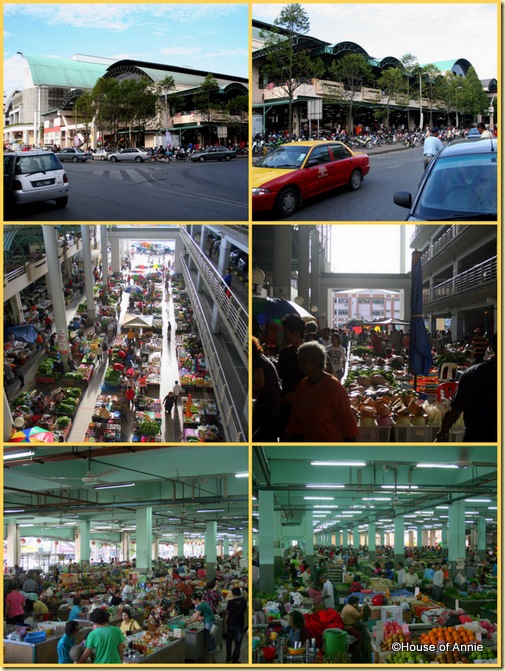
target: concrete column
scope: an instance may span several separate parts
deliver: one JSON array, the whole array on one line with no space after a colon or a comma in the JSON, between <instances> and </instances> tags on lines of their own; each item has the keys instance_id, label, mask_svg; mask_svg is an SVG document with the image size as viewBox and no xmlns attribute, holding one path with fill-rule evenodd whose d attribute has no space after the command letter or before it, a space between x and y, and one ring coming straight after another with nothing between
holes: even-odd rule
<instances>
[{"instance_id":1,"label":"concrete column","mask_svg":"<svg viewBox=\"0 0 505 671\"><path fill-rule=\"evenodd\" d=\"M374 562L376 558L376 522L372 522L368 524L368 539L367 537L368 549L369 561Z\"/></svg>"},{"instance_id":2,"label":"concrete column","mask_svg":"<svg viewBox=\"0 0 505 671\"><path fill-rule=\"evenodd\" d=\"M48 298L50 301L52 298L51 289L48 277L49 277L49 274L47 272L45 276L44 276Z\"/></svg>"},{"instance_id":3,"label":"concrete column","mask_svg":"<svg viewBox=\"0 0 505 671\"><path fill-rule=\"evenodd\" d=\"M320 303L320 267L319 244L319 231L314 227L310 233L310 255L311 259L310 278L310 305L306 307L309 312L312 306L318 306L319 310L318 314L322 311L322 307Z\"/></svg>"},{"instance_id":4,"label":"concrete column","mask_svg":"<svg viewBox=\"0 0 505 671\"><path fill-rule=\"evenodd\" d=\"M102 280L102 284L104 292L108 295L108 256L107 233L107 228L105 224L99 225L100 234L101 250L103 274Z\"/></svg>"},{"instance_id":5,"label":"concrete column","mask_svg":"<svg viewBox=\"0 0 505 671\"><path fill-rule=\"evenodd\" d=\"M111 243L111 268L113 273L120 271L120 255L119 242L119 238L115 237L111 237L110 241Z\"/></svg>"},{"instance_id":6,"label":"concrete column","mask_svg":"<svg viewBox=\"0 0 505 671\"><path fill-rule=\"evenodd\" d=\"M136 540L137 544L136 561L137 570L141 573L145 573L152 565L151 555L152 553L152 506L137 509L136 516L137 521L136 526Z\"/></svg>"},{"instance_id":7,"label":"concrete column","mask_svg":"<svg viewBox=\"0 0 505 671\"><path fill-rule=\"evenodd\" d=\"M222 545L223 557L225 557L229 556L229 539L226 535L222 540Z\"/></svg>"},{"instance_id":8,"label":"concrete column","mask_svg":"<svg viewBox=\"0 0 505 671\"><path fill-rule=\"evenodd\" d=\"M271 592L274 588L274 536L273 532L274 524L274 492L260 490L258 494L259 514L259 549L260 573L259 590L265 592Z\"/></svg>"},{"instance_id":9,"label":"concrete column","mask_svg":"<svg viewBox=\"0 0 505 671\"><path fill-rule=\"evenodd\" d=\"M342 545L345 547L347 547L349 542L348 539L348 529L346 528L344 528L342 532Z\"/></svg>"},{"instance_id":10,"label":"concrete column","mask_svg":"<svg viewBox=\"0 0 505 671\"><path fill-rule=\"evenodd\" d=\"M4 409L3 420L4 418L3 429L4 441L7 442L10 438L12 432L13 424L13 419L8 399L4 388L3 394L4 400Z\"/></svg>"},{"instance_id":11,"label":"concrete column","mask_svg":"<svg viewBox=\"0 0 505 671\"><path fill-rule=\"evenodd\" d=\"M465 555L465 503L463 499L449 504L448 545L448 558L450 565L450 572L451 576L456 573L455 568L455 563L459 558L464 563Z\"/></svg>"},{"instance_id":12,"label":"concrete column","mask_svg":"<svg viewBox=\"0 0 505 671\"><path fill-rule=\"evenodd\" d=\"M182 273L182 266L180 256L183 251L184 247L183 248L183 243L179 234L175 235L175 248L174 265L173 269L175 273Z\"/></svg>"},{"instance_id":13,"label":"concrete column","mask_svg":"<svg viewBox=\"0 0 505 671\"><path fill-rule=\"evenodd\" d=\"M422 547L423 543L423 526L418 524L417 529L417 540L416 540L418 548Z\"/></svg>"},{"instance_id":14,"label":"concrete column","mask_svg":"<svg viewBox=\"0 0 505 671\"><path fill-rule=\"evenodd\" d=\"M13 314L14 320L16 325L20 325L25 323L25 319L24 314L22 308L22 303L20 293L16 293L14 296L9 299L10 304Z\"/></svg>"},{"instance_id":15,"label":"concrete column","mask_svg":"<svg viewBox=\"0 0 505 671\"><path fill-rule=\"evenodd\" d=\"M300 225L298 228L298 295L304 298L303 306L305 309L310 310L309 301L309 278L310 256L310 226L306 225Z\"/></svg>"},{"instance_id":16,"label":"concrete column","mask_svg":"<svg viewBox=\"0 0 505 671\"><path fill-rule=\"evenodd\" d=\"M60 264L58 253L58 244L55 225L43 225L42 228L44 241L46 252L47 265L51 272L48 272L46 276L51 289L55 325L57 336L57 346L65 371L68 369L68 353L69 349L68 332Z\"/></svg>"},{"instance_id":17,"label":"concrete column","mask_svg":"<svg viewBox=\"0 0 505 671\"><path fill-rule=\"evenodd\" d=\"M217 550L217 520L207 520L206 523L205 546L206 564L206 577L207 581L212 580L215 576L216 572Z\"/></svg>"},{"instance_id":18,"label":"concrete column","mask_svg":"<svg viewBox=\"0 0 505 671\"><path fill-rule=\"evenodd\" d=\"M218 261L217 271L222 278L226 273L226 269L229 265L229 257L231 249L231 244L228 239L223 237L221 242ZM216 304L214 303L212 312L211 327L212 333L219 334L221 325L221 318ZM231 291L233 292L233 285L232 283Z\"/></svg>"},{"instance_id":19,"label":"concrete column","mask_svg":"<svg viewBox=\"0 0 505 671\"><path fill-rule=\"evenodd\" d=\"M121 532L121 555L122 561L129 561L129 552L130 534L127 532Z\"/></svg>"},{"instance_id":20,"label":"concrete column","mask_svg":"<svg viewBox=\"0 0 505 671\"><path fill-rule=\"evenodd\" d=\"M195 285L198 292L201 292L203 287L203 279L202 274L198 271L198 267L190 255L188 262L188 268L197 270L197 276ZM207 241L208 235L210 231L203 225L201 228L201 235L200 242L199 246L205 256L205 248Z\"/></svg>"},{"instance_id":21,"label":"concrete column","mask_svg":"<svg viewBox=\"0 0 505 671\"><path fill-rule=\"evenodd\" d=\"M282 536L283 532L282 529L281 510L277 511L273 510L273 539L274 545L273 550L274 574L277 576L282 574L283 557L282 556Z\"/></svg>"},{"instance_id":22,"label":"concrete column","mask_svg":"<svg viewBox=\"0 0 505 671\"><path fill-rule=\"evenodd\" d=\"M90 520L80 520L78 525L79 531L78 544L77 541L75 546L76 552L76 562L85 562L89 563L90 559Z\"/></svg>"},{"instance_id":23,"label":"concrete column","mask_svg":"<svg viewBox=\"0 0 505 671\"><path fill-rule=\"evenodd\" d=\"M356 549L358 548L360 543L360 539L359 530L357 525L355 525L352 530L353 540L353 548Z\"/></svg>"},{"instance_id":24,"label":"concrete column","mask_svg":"<svg viewBox=\"0 0 505 671\"><path fill-rule=\"evenodd\" d=\"M485 518L483 513L478 519L477 528L477 549L480 555L486 550L486 523Z\"/></svg>"},{"instance_id":25,"label":"concrete column","mask_svg":"<svg viewBox=\"0 0 505 671\"><path fill-rule=\"evenodd\" d=\"M177 538L177 555L180 559L184 557L184 536L183 532L179 532Z\"/></svg>"},{"instance_id":26,"label":"concrete column","mask_svg":"<svg viewBox=\"0 0 505 671\"><path fill-rule=\"evenodd\" d=\"M447 558L448 552L448 528L446 524L445 523L442 527L441 531L442 537L442 555Z\"/></svg>"},{"instance_id":27,"label":"concrete column","mask_svg":"<svg viewBox=\"0 0 505 671\"><path fill-rule=\"evenodd\" d=\"M83 260L85 284L85 290L87 309L87 323L92 326L95 322L96 312L94 297L94 281L92 269L92 264L91 249L89 235L89 226L81 225L82 241Z\"/></svg>"},{"instance_id":28,"label":"concrete column","mask_svg":"<svg viewBox=\"0 0 505 671\"><path fill-rule=\"evenodd\" d=\"M152 560L157 560L159 555L159 536L155 536L153 537L152 548Z\"/></svg>"},{"instance_id":29,"label":"concrete column","mask_svg":"<svg viewBox=\"0 0 505 671\"><path fill-rule=\"evenodd\" d=\"M379 531L379 541L381 546L384 546L385 544L385 533L384 529L381 529L380 533Z\"/></svg>"},{"instance_id":30,"label":"concrete column","mask_svg":"<svg viewBox=\"0 0 505 671\"><path fill-rule=\"evenodd\" d=\"M247 561L249 556L249 540L248 529L244 529L243 531L242 546L242 559Z\"/></svg>"},{"instance_id":31,"label":"concrete column","mask_svg":"<svg viewBox=\"0 0 505 671\"><path fill-rule=\"evenodd\" d=\"M291 226L283 225L274 226L273 253L273 297L290 300L291 296L291 265L292 257L291 253L292 245Z\"/></svg>"},{"instance_id":32,"label":"concrete column","mask_svg":"<svg viewBox=\"0 0 505 671\"><path fill-rule=\"evenodd\" d=\"M404 554L405 550L404 539L404 519L402 514L397 514L394 520L394 558L395 564L399 561L404 562Z\"/></svg>"},{"instance_id":33,"label":"concrete column","mask_svg":"<svg viewBox=\"0 0 505 671\"><path fill-rule=\"evenodd\" d=\"M311 573L314 569L314 546L313 537L314 539L313 530L313 511L305 511L305 529L306 551L306 556L305 558L311 569Z\"/></svg>"},{"instance_id":34,"label":"concrete column","mask_svg":"<svg viewBox=\"0 0 505 671\"><path fill-rule=\"evenodd\" d=\"M17 524L14 520L9 520L7 527L7 567L13 567L20 564L21 553L20 550L19 536Z\"/></svg>"}]
</instances>

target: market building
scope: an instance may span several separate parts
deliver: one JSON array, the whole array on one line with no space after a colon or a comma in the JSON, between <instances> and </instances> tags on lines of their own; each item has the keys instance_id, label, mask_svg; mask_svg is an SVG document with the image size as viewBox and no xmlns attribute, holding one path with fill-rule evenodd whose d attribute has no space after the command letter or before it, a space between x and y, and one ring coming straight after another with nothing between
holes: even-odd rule
<instances>
[{"instance_id":1,"label":"market building","mask_svg":"<svg viewBox=\"0 0 505 671\"><path fill-rule=\"evenodd\" d=\"M288 104L285 92L276 82L266 81L261 74L266 52L263 34L271 31L272 25L253 18L252 49L252 95L253 115L252 124L253 134L285 130L288 126ZM295 90L293 105L293 132L300 136L305 131L332 130L337 126L346 127L346 114L343 108L338 109L338 104L328 102L328 98L334 93L338 94L338 84L323 78L309 78ZM385 54L378 58L371 56L364 46L351 41L337 42L333 44L305 34L296 34L296 48L308 52L311 58L319 58L327 68L345 54L361 54L371 66L377 79L385 69L392 67L402 68L398 54ZM353 105L354 125L372 129L380 124L375 115L376 110L384 110L382 124L386 124L386 101L390 109L389 126L398 129L407 126L407 101L400 96L388 102L381 88L364 85L357 93ZM435 102L433 109L433 123L440 126L455 124L463 127L472 123L472 118L455 107L448 113L445 104ZM423 99L420 105L418 100L410 99L408 103L411 127L423 127L429 122L430 100ZM442 73L451 72L463 78L472 64L466 58L433 62ZM496 98L497 79L480 80L489 100L489 110L482 120L487 123L494 123L494 113L493 104ZM414 76L412 80L411 92L419 88L419 79ZM280 34L287 33L281 28L277 28Z\"/></svg>"},{"instance_id":2,"label":"market building","mask_svg":"<svg viewBox=\"0 0 505 671\"><path fill-rule=\"evenodd\" d=\"M471 659L490 659L498 656L496 631L498 586L499 538L497 523L497 454L495 446L446 447L426 446L416 456L413 448L399 446L383 448L358 446L352 448L352 457L341 447L310 447L294 446L287 451L271 446L253 447L253 561L256 568L256 597L268 599L254 605L255 612L265 611L274 622L267 627L266 638L279 617L300 632L301 652L293 651L293 631L279 633L270 650L263 650L261 628L255 629L253 620L253 635L261 638L253 661L262 662L270 654L272 663L321 663L324 641L324 663L365 663L407 662L394 652L392 635L402 628L406 638L419 646L432 638L461 643L468 637L473 641L472 620L477 615L483 646ZM423 653L423 664L432 662L440 652L435 644L431 652ZM437 588L439 565L442 569L442 587ZM455 610L458 635L452 638Z\"/></svg>"},{"instance_id":3,"label":"market building","mask_svg":"<svg viewBox=\"0 0 505 671\"><path fill-rule=\"evenodd\" d=\"M13 431L43 429L56 440L96 442L152 442L245 441L247 437L247 356L248 342L247 273L237 264L239 259L247 261L248 237L246 226L179 225L11 226L4 229L4 328L4 440L10 440ZM177 383L181 387L175 409L163 405Z\"/></svg>"},{"instance_id":4,"label":"market building","mask_svg":"<svg viewBox=\"0 0 505 671\"><path fill-rule=\"evenodd\" d=\"M215 625L216 663L224 663L228 610L226 597L234 587L245 588L248 583L248 455L246 446L207 446L200 444L192 447L148 445L123 446L103 445L58 447L41 443L4 448L4 594L8 595L13 581L26 599L23 623L37 625L37 636L31 641L8 636L19 629L8 617L4 637L4 663L52 664L63 663L58 647L67 621L74 618L75 598L80 598L76 614L78 642L92 629L94 610L108 609L111 625L126 631L124 662L146 664L170 663L180 665L205 661L208 652L205 627L186 623L194 607L191 597L200 593L211 608ZM136 624L131 627L122 612L127 610ZM247 659L246 640L241 651L243 661ZM173 631L186 628L185 635Z\"/></svg>"},{"instance_id":5,"label":"market building","mask_svg":"<svg viewBox=\"0 0 505 671\"><path fill-rule=\"evenodd\" d=\"M247 129L244 119L239 119L224 112L214 113L210 124L194 108L194 96L201 91L200 86L209 72L182 67L129 59L116 60L102 57L77 54L69 59L27 54L22 54L26 62L25 82L23 88L12 93L5 103L4 118L4 142L12 143L16 142L33 145L58 145L62 148L86 143L90 147L102 146L108 142L131 141L131 132L125 127L120 127L113 133L96 125L94 120L88 125L76 116L75 101L86 91L91 91L100 78L132 79L147 78L153 87L168 76L174 79L175 89L160 89L160 104L157 116L149 121L146 128L134 132L134 146L152 147L161 144L173 145L214 143L227 144L247 140ZM237 97L248 94L248 79L211 72L219 86L214 95L216 102L222 105Z\"/></svg>"}]
</instances>

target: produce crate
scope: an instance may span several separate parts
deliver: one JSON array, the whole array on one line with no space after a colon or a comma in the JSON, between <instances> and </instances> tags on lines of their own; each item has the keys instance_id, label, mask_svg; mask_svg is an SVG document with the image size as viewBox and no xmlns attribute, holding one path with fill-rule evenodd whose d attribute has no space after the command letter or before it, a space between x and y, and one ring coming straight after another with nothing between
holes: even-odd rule
<instances>
[{"instance_id":1,"label":"produce crate","mask_svg":"<svg viewBox=\"0 0 505 671\"><path fill-rule=\"evenodd\" d=\"M394 436L395 442L401 443L404 442L433 442L433 427L429 426L421 427L423 426L394 426Z\"/></svg>"},{"instance_id":2,"label":"produce crate","mask_svg":"<svg viewBox=\"0 0 505 671\"><path fill-rule=\"evenodd\" d=\"M40 375L36 375L34 380L38 383L42 383L51 384L56 382L56 378L39 376Z\"/></svg>"}]
</instances>

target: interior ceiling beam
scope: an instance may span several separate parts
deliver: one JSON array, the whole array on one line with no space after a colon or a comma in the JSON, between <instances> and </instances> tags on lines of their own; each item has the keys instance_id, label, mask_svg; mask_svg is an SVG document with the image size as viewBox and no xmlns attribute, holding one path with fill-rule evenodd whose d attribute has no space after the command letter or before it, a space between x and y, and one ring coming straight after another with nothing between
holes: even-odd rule
<instances>
[{"instance_id":1,"label":"interior ceiling beam","mask_svg":"<svg viewBox=\"0 0 505 671\"><path fill-rule=\"evenodd\" d=\"M62 452L45 455L35 455L35 458L28 458L14 459L4 462L4 468L16 467L28 465L34 462L39 463L44 463L55 462L79 459L86 459L96 457L123 454L128 452L131 453L144 452L156 450L164 450L179 447L179 445L174 445L170 446L154 446L138 448L125 446L114 446L103 448L90 448L86 447L82 448L76 447L69 452ZM4 454L14 453L21 450L19 447L11 450L6 449ZM80 448L83 451L79 452Z\"/></svg>"}]
</instances>

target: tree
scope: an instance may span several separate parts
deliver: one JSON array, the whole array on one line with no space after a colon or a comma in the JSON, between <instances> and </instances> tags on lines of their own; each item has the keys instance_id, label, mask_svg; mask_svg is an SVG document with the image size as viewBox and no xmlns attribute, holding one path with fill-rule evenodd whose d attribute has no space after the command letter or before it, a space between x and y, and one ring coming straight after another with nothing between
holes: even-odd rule
<instances>
[{"instance_id":1,"label":"tree","mask_svg":"<svg viewBox=\"0 0 505 671\"><path fill-rule=\"evenodd\" d=\"M290 138L293 131L293 102L296 91L308 80L322 76L324 69L321 59L312 59L309 51L298 48L299 35L307 34L310 28L309 16L300 4L288 4L282 10L269 31L261 31L260 36L264 41L265 61L261 69L261 76L270 83L274 83L286 96L288 100L288 131Z\"/></svg>"},{"instance_id":2,"label":"tree","mask_svg":"<svg viewBox=\"0 0 505 671\"><path fill-rule=\"evenodd\" d=\"M219 90L219 85L217 80L209 72L203 81L193 99L195 110L201 114L203 122L207 124L209 144L211 144L211 125L222 112L222 106L216 101L216 95Z\"/></svg>"},{"instance_id":3,"label":"tree","mask_svg":"<svg viewBox=\"0 0 505 671\"><path fill-rule=\"evenodd\" d=\"M76 132L77 130L77 121L80 120L84 125L85 143L89 146L89 139L90 131L89 127L92 122L95 115L95 107L91 91L86 91L79 96L75 102L75 110L74 108L76 123Z\"/></svg>"},{"instance_id":4,"label":"tree","mask_svg":"<svg viewBox=\"0 0 505 671\"><path fill-rule=\"evenodd\" d=\"M436 65L430 63L424 66L420 69L421 79L427 86L427 93L430 105L430 117L429 124L431 128L433 124L433 104L436 97L436 87L437 77L441 75L441 72Z\"/></svg>"},{"instance_id":5,"label":"tree","mask_svg":"<svg viewBox=\"0 0 505 671\"><path fill-rule=\"evenodd\" d=\"M97 82L92 90L91 95L95 109L95 122L97 126L101 131L102 138L106 129L114 136L114 142L116 142L116 135L119 128L122 117L122 107L121 92L119 82L114 78L102 77Z\"/></svg>"},{"instance_id":6,"label":"tree","mask_svg":"<svg viewBox=\"0 0 505 671\"><path fill-rule=\"evenodd\" d=\"M349 132L353 133L353 103L357 94L365 83L371 81L373 74L372 68L365 57L361 54L347 53L329 68L329 79L341 83L343 86L340 92L328 91L327 101L330 103L340 103L349 108L348 122Z\"/></svg>"},{"instance_id":7,"label":"tree","mask_svg":"<svg viewBox=\"0 0 505 671\"><path fill-rule=\"evenodd\" d=\"M381 76L378 78L377 83L378 87L383 91L386 97L386 125L389 130L389 117L390 103L402 89L403 81L401 70L397 68L388 68L382 72Z\"/></svg>"},{"instance_id":8,"label":"tree","mask_svg":"<svg viewBox=\"0 0 505 671\"><path fill-rule=\"evenodd\" d=\"M468 70L465 77L461 79L462 85L461 97L460 106L463 111L470 114L475 118L478 114L486 113L489 106L489 100L483 89L475 69L471 66ZM460 100L459 94L458 101Z\"/></svg>"},{"instance_id":9,"label":"tree","mask_svg":"<svg viewBox=\"0 0 505 671\"><path fill-rule=\"evenodd\" d=\"M159 97L158 104L160 111L165 110L165 130L168 130L168 118L169 114L168 97L169 92L175 89L175 83L174 78L170 75L166 75L162 80L158 81L155 87L155 91ZM164 98L164 105L161 104L161 98Z\"/></svg>"},{"instance_id":10,"label":"tree","mask_svg":"<svg viewBox=\"0 0 505 671\"><path fill-rule=\"evenodd\" d=\"M399 58L403 68L406 78L406 95L407 99L406 101L407 123L407 131L410 130L410 117L409 113L410 97L410 79L414 71L418 65L417 58L412 53L408 52Z\"/></svg>"},{"instance_id":11,"label":"tree","mask_svg":"<svg viewBox=\"0 0 505 671\"><path fill-rule=\"evenodd\" d=\"M229 117L228 124L229 128L235 128L240 140L242 136L242 129L247 123L247 118L249 106L249 99L247 95L241 95L232 99L227 103L226 108Z\"/></svg>"}]
</instances>

